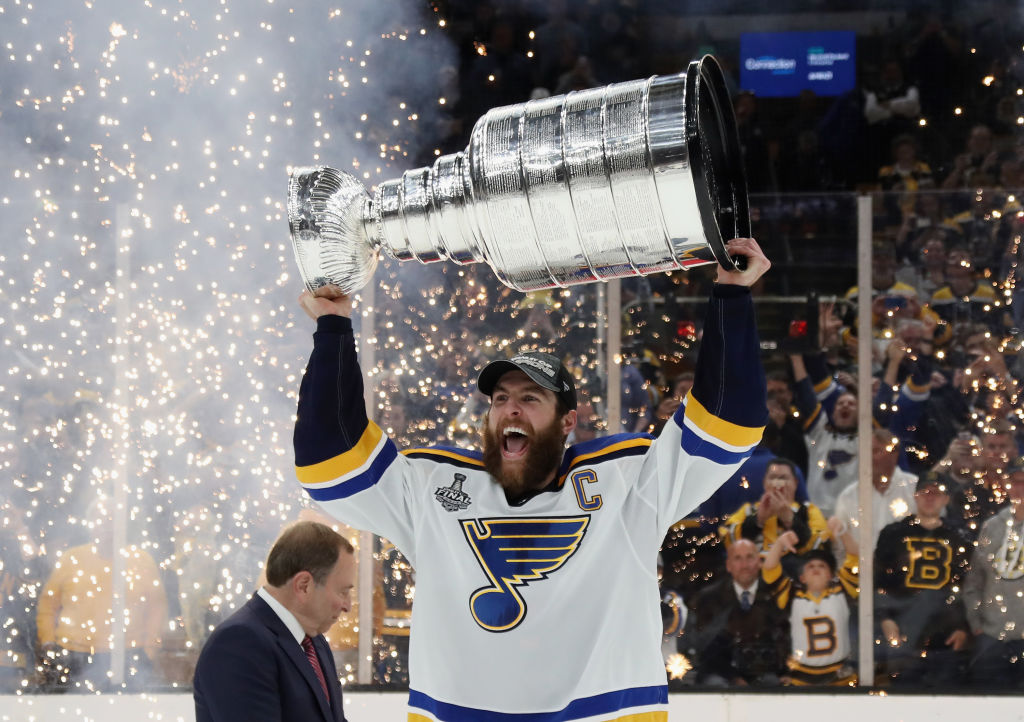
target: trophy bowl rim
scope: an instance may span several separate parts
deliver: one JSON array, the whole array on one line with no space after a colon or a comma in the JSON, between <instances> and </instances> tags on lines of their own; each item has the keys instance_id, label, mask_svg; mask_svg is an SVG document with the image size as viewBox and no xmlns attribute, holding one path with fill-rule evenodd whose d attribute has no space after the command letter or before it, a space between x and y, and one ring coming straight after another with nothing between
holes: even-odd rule
<instances>
[{"instance_id":1,"label":"trophy bowl rim","mask_svg":"<svg viewBox=\"0 0 1024 722\"><path fill-rule=\"evenodd\" d=\"M736 261L727 254L725 243L733 237L751 237L751 230L747 184L735 116L722 69L716 58L710 54L689 63L686 74L686 126L688 130L687 149L698 208L707 242L717 261L728 270L739 270ZM724 178L730 194L733 219L730 238L724 238L718 210L711 195L711 185L708 180L709 173ZM702 135L707 140L707 134L713 132L721 147L722 167L708 167L702 152ZM714 122L711 128L701 124L698 113L701 100L709 101Z\"/></svg>"}]
</instances>

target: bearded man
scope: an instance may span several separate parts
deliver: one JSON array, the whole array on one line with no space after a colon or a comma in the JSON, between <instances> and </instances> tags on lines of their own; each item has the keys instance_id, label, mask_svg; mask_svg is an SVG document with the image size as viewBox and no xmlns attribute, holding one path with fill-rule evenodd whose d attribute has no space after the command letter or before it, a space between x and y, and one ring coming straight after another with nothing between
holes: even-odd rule
<instances>
[{"instance_id":1,"label":"bearded man","mask_svg":"<svg viewBox=\"0 0 1024 722\"><path fill-rule=\"evenodd\" d=\"M442 447L402 451L366 415L351 322L351 299L338 293L302 294L300 304L317 323L313 350L301 385L294 439L298 479L310 497L343 523L383 535L397 546L416 569L417 585L411 625L409 720L507 719L513 713L536 719L667 719L667 680L659 645L662 628L657 570L659 546L670 526L695 508L737 469L758 442L767 417L765 384L750 288L771 265L753 238L728 242L729 255L745 257L745 270L717 269L692 390L659 436L620 434L564 446L577 421L575 384L556 356L530 352L486 365L477 386L490 400L480 452Z\"/></svg>"}]
</instances>

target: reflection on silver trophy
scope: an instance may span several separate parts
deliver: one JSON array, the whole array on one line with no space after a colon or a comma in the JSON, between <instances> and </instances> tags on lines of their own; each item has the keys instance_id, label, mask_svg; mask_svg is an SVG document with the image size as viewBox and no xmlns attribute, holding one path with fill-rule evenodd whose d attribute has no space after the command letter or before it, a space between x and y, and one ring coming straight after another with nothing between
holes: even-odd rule
<instances>
[{"instance_id":1,"label":"reflection on silver trophy","mask_svg":"<svg viewBox=\"0 0 1024 722\"><path fill-rule=\"evenodd\" d=\"M289 176L288 221L300 273L309 291L333 284L348 294L366 285L373 273L380 250L401 261L416 259L425 264L445 259L461 264L486 262L505 285L526 291L676 270L717 262L735 267L725 251L726 239L751 235L746 187L732 108L721 70L715 58L707 55L680 74L626 82L490 110L475 124L467 150L438 158L432 167L415 169L378 186L372 200L356 177L328 167L298 168Z\"/></svg>"}]
</instances>

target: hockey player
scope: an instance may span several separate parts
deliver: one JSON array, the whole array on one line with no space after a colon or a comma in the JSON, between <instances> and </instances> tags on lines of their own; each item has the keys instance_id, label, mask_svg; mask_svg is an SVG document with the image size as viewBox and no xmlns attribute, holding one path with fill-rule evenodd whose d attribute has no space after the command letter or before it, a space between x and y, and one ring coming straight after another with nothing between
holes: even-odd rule
<instances>
[{"instance_id":1,"label":"hockey player","mask_svg":"<svg viewBox=\"0 0 1024 722\"><path fill-rule=\"evenodd\" d=\"M841 538L847 555L837 576L833 554L826 549L812 549L803 555L803 565L797 580L784 573L781 563L783 555L796 552L798 541L795 531L782 533L766 554L762 568L762 577L774 596L779 608L788 611L792 646L788 664L790 672L786 683L795 686L825 685L830 686L854 686L858 679L850 663L851 647L849 627L852 605L858 597L858 548L855 536L836 516L828 521L829 532L835 538Z\"/></svg>"},{"instance_id":2,"label":"hockey player","mask_svg":"<svg viewBox=\"0 0 1024 722\"><path fill-rule=\"evenodd\" d=\"M771 265L754 239L735 239L726 244L729 254L746 257L745 271L718 269L691 392L658 438L624 433L563 448L577 420L574 380L554 356L530 352L488 364L480 374L477 386L491 401L481 432L483 453L453 448L414 449L401 453L379 427L367 420L351 324L351 300L342 294L301 295L300 304L317 323L313 349L300 391L294 440L298 478L309 495L340 521L385 536L403 552L418 573L410 645L410 720L503 719L514 713L536 720L667 719L667 680L658 642L662 634L656 566L659 546L670 526L693 509L735 471L758 441L767 417L764 382L750 288Z\"/></svg>"}]
</instances>

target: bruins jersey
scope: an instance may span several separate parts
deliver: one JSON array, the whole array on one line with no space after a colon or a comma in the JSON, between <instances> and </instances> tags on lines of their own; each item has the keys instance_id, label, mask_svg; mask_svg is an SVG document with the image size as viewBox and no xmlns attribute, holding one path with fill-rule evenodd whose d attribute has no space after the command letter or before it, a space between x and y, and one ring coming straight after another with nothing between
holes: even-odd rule
<instances>
[{"instance_id":1,"label":"bruins jersey","mask_svg":"<svg viewBox=\"0 0 1024 722\"><path fill-rule=\"evenodd\" d=\"M819 596L813 595L797 581L790 579L779 566L762 569L762 577L767 582L780 609L789 609L791 648L788 664L792 685L848 685L855 682L853 671L847 664L851 651L849 628L851 605L858 597L858 561L856 556L848 555L836 578Z\"/></svg>"},{"instance_id":2,"label":"bruins jersey","mask_svg":"<svg viewBox=\"0 0 1024 722\"><path fill-rule=\"evenodd\" d=\"M959 530L944 523L930 529L923 526L916 514L884 526L879 535L875 553L876 618L880 620L891 619L897 622L904 637L915 649L937 639L940 644L955 630L968 628L961 594L962 582L969 566L969 551L973 546Z\"/></svg>"},{"instance_id":3,"label":"bruins jersey","mask_svg":"<svg viewBox=\"0 0 1024 722\"><path fill-rule=\"evenodd\" d=\"M718 533L728 547L743 537L755 542L764 551L770 548L786 529L775 514L768 518L762 527L758 525L758 502L744 504L721 525ZM797 554L821 547L828 537L827 524L821 512L813 503L793 501L790 506L794 513L791 528L798 535Z\"/></svg>"},{"instance_id":4,"label":"bruins jersey","mask_svg":"<svg viewBox=\"0 0 1024 722\"><path fill-rule=\"evenodd\" d=\"M350 525L385 536L402 551L416 570L417 583L411 621L409 720L495 720L522 713L532 720L667 720L667 678L660 650L662 623L656 567L659 545L672 524L697 506L737 469L759 440L767 414L752 301L746 289L722 285L713 292L692 391L658 438L624 433L568 447L554 483L521 503L511 505L475 451L439 447L401 451L366 415L350 320L334 316L319 318L312 353L300 391L295 437L297 475L306 492L332 515Z\"/></svg>"},{"instance_id":5,"label":"bruins jersey","mask_svg":"<svg viewBox=\"0 0 1024 722\"><path fill-rule=\"evenodd\" d=\"M930 301L930 305L942 319L948 323L965 323L969 322L993 324L998 322L1002 313L1000 296L992 284L983 280L978 280L971 291L962 295L956 295L948 284L936 290Z\"/></svg>"}]
</instances>

